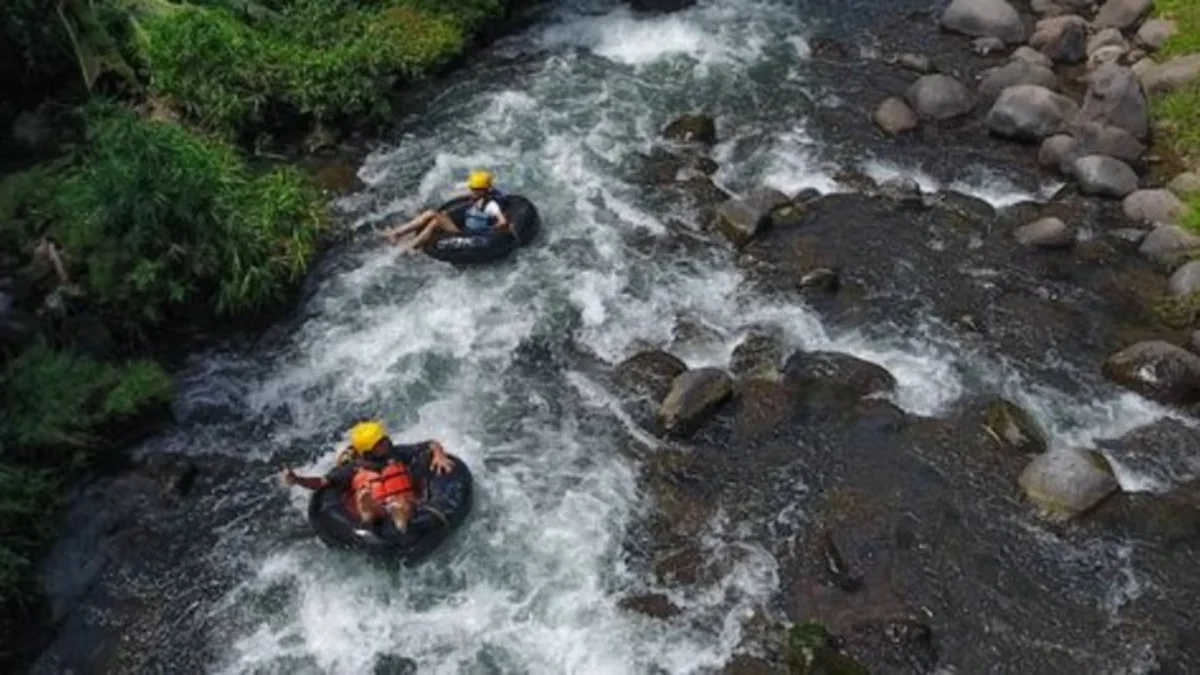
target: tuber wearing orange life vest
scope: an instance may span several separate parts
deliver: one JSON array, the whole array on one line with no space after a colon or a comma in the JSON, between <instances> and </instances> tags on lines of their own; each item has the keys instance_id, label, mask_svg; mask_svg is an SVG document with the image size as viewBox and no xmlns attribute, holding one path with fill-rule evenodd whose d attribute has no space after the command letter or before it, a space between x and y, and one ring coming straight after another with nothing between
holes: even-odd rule
<instances>
[{"instance_id":1,"label":"tuber wearing orange life vest","mask_svg":"<svg viewBox=\"0 0 1200 675\"><path fill-rule=\"evenodd\" d=\"M376 471L366 468L360 468L353 477L351 483L351 491L356 493L365 487L370 487L371 495L378 503L382 504L397 498L411 498L415 495L416 489L410 473L404 465L398 462L391 461L380 471Z\"/></svg>"}]
</instances>

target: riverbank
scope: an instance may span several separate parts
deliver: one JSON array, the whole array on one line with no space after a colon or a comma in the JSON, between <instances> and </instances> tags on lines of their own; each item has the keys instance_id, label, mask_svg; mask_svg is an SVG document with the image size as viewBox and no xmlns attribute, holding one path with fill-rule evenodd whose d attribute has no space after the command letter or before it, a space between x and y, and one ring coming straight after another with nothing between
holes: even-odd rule
<instances>
[{"instance_id":1,"label":"riverbank","mask_svg":"<svg viewBox=\"0 0 1200 675\"><path fill-rule=\"evenodd\" d=\"M1175 153L1181 157L1193 176L1185 187L1181 185L1180 192L1187 193L1188 213L1185 221L1190 229L1200 233L1200 78L1193 78L1180 89L1154 97L1153 104L1156 117L1162 121L1162 129L1166 137L1163 141ZM1180 57L1200 60L1200 5L1186 0L1156 0L1154 7L1155 17L1170 24L1163 25L1172 33L1159 53L1159 61ZM1193 66L1193 73L1200 66Z\"/></svg>"},{"instance_id":2,"label":"riverbank","mask_svg":"<svg viewBox=\"0 0 1200 675\"><path fill-rule=\"evenodd\" d=\"M0 172L0 388L0 497L3 501L0 553L1 664L21 664L50 637L36 571L41 552L56 535L61 497L83 473L125 464L124 449L170 419L174 371L184 351L232 329L258 330L286 310L313 260L336 234L327 206L329 198L354 186L353 160L360 149L340 144L345 137L370 135L388 126L407 86L456 65L474 48L512 28L530 3L489 0L458 2L451 8L421 0L284 2L173 3L69 2L16 2L0 21L0 130Z\"/></svg>"}]
</instances>

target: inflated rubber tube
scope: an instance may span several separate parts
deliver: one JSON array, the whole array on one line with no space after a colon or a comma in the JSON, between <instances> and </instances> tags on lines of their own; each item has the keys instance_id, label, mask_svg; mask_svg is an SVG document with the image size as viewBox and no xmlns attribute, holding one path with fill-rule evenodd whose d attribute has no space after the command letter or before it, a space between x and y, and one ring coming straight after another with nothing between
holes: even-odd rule
<instances>
[{"instance_id":1,"label":"inflated rubber tube","mask_svg":"<svg viewBox=\"0 0 1200 675\"><path fill-rule=\"evenodd\" d=\"M343 502L343 492L332 487L315 491L309 501L308 520L321 541L332 548L360 550L379 557L411 564L419 562L439 547L465 520L472 506L472 476L466 465L460 458L450 455L455 465L448 474L430 476L427 493L428 498L418 506L406 532L400 532L388 517L371 527L364 526L347 511Z\"/></svg>"},{"instance_id":2,"label":"inflated rubber tube","mask_svg":"<svg viewBox=\"0 0 1200 675\"><path fill-rule=\"evenodd\" d=\"M453 263L472 264L488 262L507 256L513 251L531 242L536 236L540 227L540 215L533 203L521 195L507 194L496 198L510 226L509 232L486 235L445 235L424 248L425 252L433 258ZM465 221L465 213L473 197L465 196L454 199L439 207L439 211L446 212L461 230Z\"/></svg>"}]
</instances>

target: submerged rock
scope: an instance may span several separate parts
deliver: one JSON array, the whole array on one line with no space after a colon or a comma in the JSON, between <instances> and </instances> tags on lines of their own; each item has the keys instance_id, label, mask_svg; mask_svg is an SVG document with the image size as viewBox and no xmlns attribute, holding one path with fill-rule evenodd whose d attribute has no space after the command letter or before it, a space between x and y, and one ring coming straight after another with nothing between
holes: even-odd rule
<instances>
[{"instance_id":1,"label":"submerged rock","mask_svg":"<svg viewBox=\"0 0 1200 675\"><path fill-rule=\"evenodd\" d=\"M1062 220L1053 217L1043 218L1018 228L1014 231L1014 235L1018 242L1025 246L1034 246L1054 248L1058 248L1071 246L1075 241L1075 233Z\"/></svg>"},{"instance_id":2,"label":"submerged rock","mask_svg":"<svg viewBox=\"0 0 1200 675\"><path fill-rule=\"evenodd\" d=\"M1126 217L1138 223L1154 223L1175 224L1186 210L1185 204L1173 193L1164 189L1137 190L1127 196L1123 203L1123 211Z\"/></svg>"},{"instance_id":3,"label":"submerged rock","mask_svg":"<svg viewBox=\"0 0 1200 675\"><path fill-rule=\"evenodd\" d=\"M1200 357L1166 341L1154 340L1135 344L1111 355L1104 364L1102 370L1105 376L1117 383L1155 401L1166 404L1189 405L1200 402Z\"/></svg>"},{"instance_id":4,"label":"submerged rock","mask_svg":"<svg viewBox=\"0 0 1200 675\"><path fill-rule=\"evenodd\" d=\"M683 611L666 596L660 593L647 593L623 598L617 605L622 609L658 619L666 619L679 614Z\"/></svg>"},{"instance_id":5,"label":"submerged rock","mask_svg":"<svg viewBox=\"0 0 1200 675\"><path fill-rule=\"evenodd\" d=\"M1015 404L1005 399L996 399L986 406L984 427L1002 444L1019 452L1027 454L1039 454L1045 452L1047 448L1046 434L1030 414Z\"/></svg>"},{"instance_id":6,"label":"submerged rock","mask_svg":"<svg viewBox=\"0 0 1200 675\"><path fill-rule=\"evenodd\" d=\"M1018 44L1025 40L1025 28L1015 8L1005 0L953 0L941 16L941 24L945 29L974 37L994 37L1011 44Z\"/></svg>"},{"instance_id":7,"label":"submerged rock","mask_svg":"<svg viewBox=\"0 0 1200 675\"><path fill-rule=\"evenodd\" d=\"M716 130L714 118L706 114L690 113L681 116L670 123L663 131L663 136L670 140L685 142L692 142L710 146L716 142Z\"/></svg>"},{"instance_id":8,"label":"submerged rock","mask_svg":"<svg viewBox=\"0 0 1200 675\"><path fill-rule=\"evenodd\" d=\"M1075 160L1071 165L1071 173L1080 184L1080 190L1083 194L1122 199L1136 190L1138 186L1137 174L1126 164L1114 158L1100 155L1088 155Z\"/></svg>"},{"instance_id":9,"label":"submerged rock","mask_svg":"<svg viewBox=\"0 0 1200 675\"><path fill-rule=\"evenodd\" d=\"M900 97L891 97L884 101L873 115L873 122L888 134L896 135L919 128L919 121L917 115Z\"/></svg>"},{"instance_id":10,"label":"submerged rock","mask_svg":"<svg viewBox=\"0 0 1200 675\"><path fill-rule=\"evenodd\" d=\"M1094 507L1104 499L1118 490L1119 486L1105 460L1097 453L1078 450L1065 450L1040 454L1031 461L1021 473L1018 483L1028 498L1051 519L1058 520L1076 517Z\"/></svg>"},{"instance_id":11,"label":"submerged rock","mask_svg":"<svg viewBox=\"0 0 1200 675\"><path fill-rule=\"evenodd\" d=\"M940 74L922 76L906 91L906 98L920 117L938 120L945 120L968 114L975 105L974 96L965 86L953 78Z\"/></svg>"},{"instance_id":12,"label":"submerged rock","mask_svg":"<svg viewBox=\"0 0 1200 675\"><path fill-rule=\"evenodd\" d=\"M1044 87L1036 85L1017 85L1003 90L987 116L986 125L991 132L1002 137L1025 141L1038 141L1061 132L1067 123L1077 112L1078 108L1073 101Z\"/></svg>"},{"instance_id":13,"label":"submerged rock","mask_svg":"<svg viewBox=\"0 0 1200 675\"><path fill-rule=\"evenodd\" d=\"M678 11L695 6L697 0L626 0L631 8L635 11L646 13L666 13Z\"/></svg>"},{"instance_id":14,"label":"submerged rock","mask_svg":"<svg viewBox=\"0 0 1200 675\"><path fill-rule=\"evenodd\" d=\"M664 430L671 434L687 435L700 426L713 411L731 395L733 388L732 378L723 370L715 368L701 368L686 371L672 381L670 390L659 407L658 418Z\"/></svg>"}]
</instances>

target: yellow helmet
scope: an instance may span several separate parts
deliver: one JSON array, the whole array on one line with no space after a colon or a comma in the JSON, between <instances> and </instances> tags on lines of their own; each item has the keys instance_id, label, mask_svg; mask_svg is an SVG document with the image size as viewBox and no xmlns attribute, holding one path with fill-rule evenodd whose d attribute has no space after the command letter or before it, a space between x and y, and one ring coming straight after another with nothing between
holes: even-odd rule
<instances>
[{"instance_id":1,"label":"yellow helmet","mask_svg":"<svg viewBox=\"0 0 1200 675\"><path fill-rule=\"evenodd\" d=\"M382 440L386 437L387 432L383 422L372 420L359 423L350 429L349 434L352 449L357 454L362 454L370 451Z\"/></svg>"},{"instance_id":2,"label":"yellow helmet","mask_svg":"<svg viewBox=\"0 0 1200 675\"><path fill-rule=\"evenodd\" d=\"M492 187L493 178L491 172L480 170L472 172L469 176L467 183L468 188L473 190L478 189L487 189Z\"/></svg>"}]
</instances>

